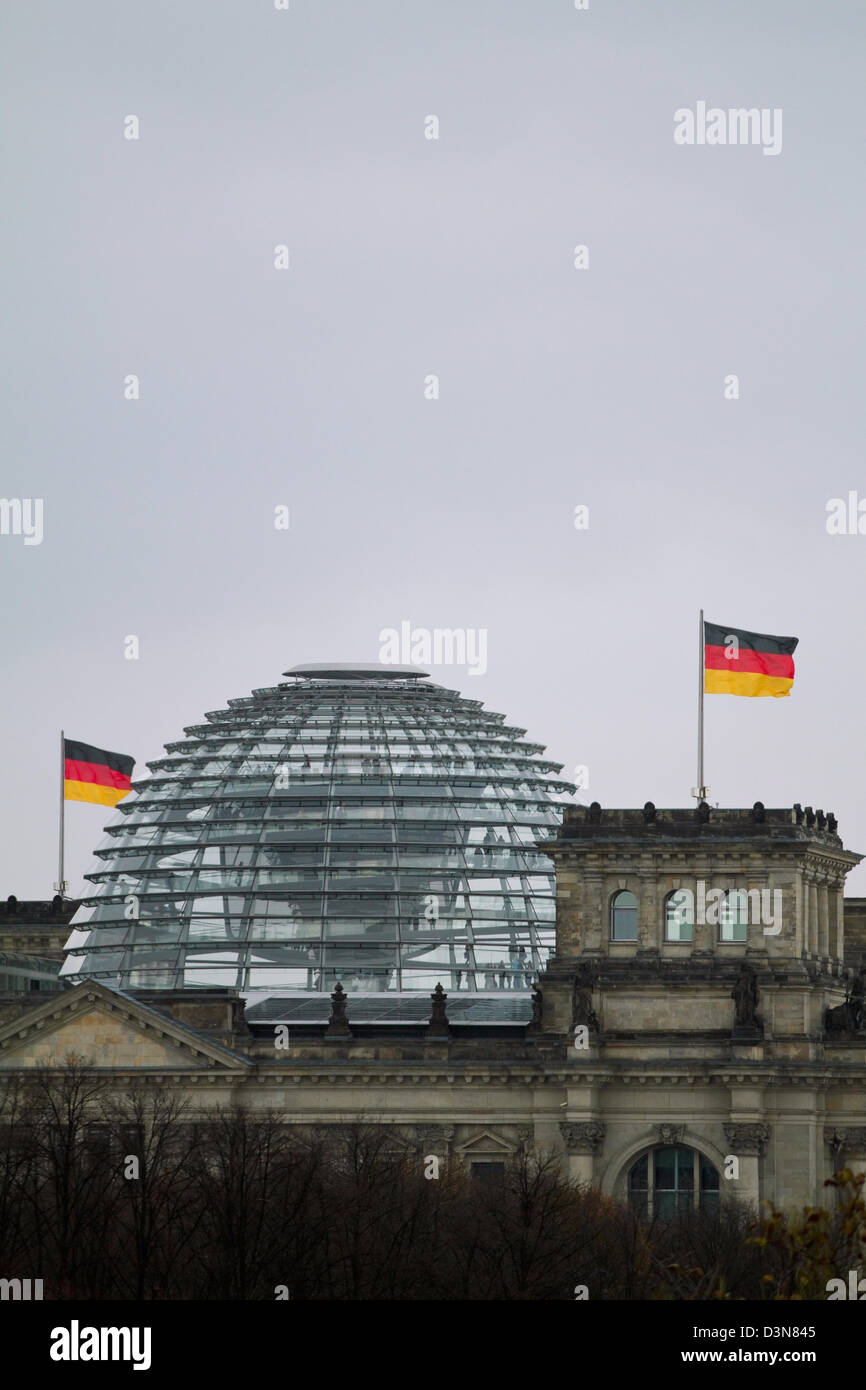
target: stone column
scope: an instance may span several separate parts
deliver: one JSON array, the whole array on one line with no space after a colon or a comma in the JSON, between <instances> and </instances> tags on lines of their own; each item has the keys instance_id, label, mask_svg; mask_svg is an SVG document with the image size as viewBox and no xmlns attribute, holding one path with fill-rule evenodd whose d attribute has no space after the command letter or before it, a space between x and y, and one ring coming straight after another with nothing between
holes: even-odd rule
<instances>
[{"instance_id":1,"label":"stone column","mask_svg":"<svg viewBox=\"0 0 866 1390\"><path fill-rule=\"evenodd\" d=\"M705 896L713 887L706 864L702 863L697 866L694 880L684 879L682 886L690 889L694 896L694 909L695 923L693 933L693 951L704 954L717 952L718 927L706 923L706 910L699 916L700 903L705 901ZM702 898L697 887L699 882L704 882L704 894Z\"/></svg>"},{"instance_id":2,"label":"stone column","mask_svg":"<svg viewBox=\"0 0 866 1390\"><path fill-rule=\"evenodd\" d=\"M579 941L577 949L582 953L607 953L609 932L608 903L609 894L607 890L609 886L600 874L587 872L580 884L581 903ZM562 949L557 941L557 954L563 954Z\"/></svg>"},{"instance_id":3,"label":"stone column","mask_svg":"<svg viewBox=\"0 0 866 1390\"><path fill-rule=\"evenodd\" d=\"M659 952L663 942L663 931L661 903L662 899L659 893L655 877L642 871L639 881L638 932L638 949Z\"/></svg>"},{"instance_id":4,"label":"stone column","mask_svg":"<svg viewBox=\"0 0 866 1390\"><path fill-rule=\"evenodd\" d=\"M835 883L832 888L830 900L831 904L831 950L836 959L840 961L844 961L844 884Z\"/></svg>"},{"instance_id":5,"label":"stone column","mask_svg":"<svg viewBox=\"0 0 866 1390\"><path fill-rule=\"evenodd\" d=\"M818 914L818 954L822 957L830 957L828 888L825 882L817 886Z\"/></svg>"},{"instance_id":6,"label":"stone column","mask_svg":"<svg viewBox=\"0 0 866 1390\"><path fill-rule=\"evenodd\" d=\"M818 918L817 895L817 884L811 875L807 884L808 908L808 925L807 950L810 955L818 955Z\"/></svg>"},{"instance_id":7,"label":"stone column","mask_svg":"<svg viewBox=\"0 0 866 1390\"><path fill-rule=\"evenodd\" d=\"M765 1152L770 1132L766 1124L753 1122L733 1123L724 1124L724 1131L729 1150L728 1155L738 1158L739 1176L735 1182L721 1177L722 1196L732 1195L745 1202L755 1205L760 1201L760 1180L759 1161Z\"/></svg>"},{"instance_id":8,"label":"stone column","mask_svg":"<svg viewBox=\"0 0 866 1390\"><path fill-rule=\"evenodd\" d=\"M593 1120L580 1122L566 1121L560 1122L560 1130L568 1159L567 1170L569 1177L581 1183L589 1183L593 1181L595 1156L602 1150L605 1134L604 1122Z\"/></svg>"}]
</instances>

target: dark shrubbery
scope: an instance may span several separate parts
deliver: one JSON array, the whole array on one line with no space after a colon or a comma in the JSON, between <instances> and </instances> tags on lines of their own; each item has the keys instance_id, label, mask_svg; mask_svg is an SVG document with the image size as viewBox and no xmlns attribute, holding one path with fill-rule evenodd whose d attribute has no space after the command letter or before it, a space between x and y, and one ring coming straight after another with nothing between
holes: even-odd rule
<instances>
[{"instance_id":1,"label":"dark shrubbery","mask_svg":"<svg viewBox=\"0 0 866 1390\"><path fill-rule=\"evenodd\" d=\"M272 1300L283 1285L293 1300L572 1300L583 1285L590 1300L826 1298L826 1280L858 1265L865 1231L861 1181L839 1174L843 1199L836 1210L789 1218L774 1212L760 1222L730 1201L716 1214L697 1212L647 1226L618 1202L564 1179L554 1158L524 1154L486 1181L443 1161L438 1178L425 1178L423 1157L403 1149L392 1128L370 1124L299 1128L278 1114L228 1110L196 1123L169 1089L138 1085L120 1100L88 1067L70 1065L63 1073L20 1075L0 1087L0 1277L42 1278L45 1298Z\"/></svg>"}]
</instances>

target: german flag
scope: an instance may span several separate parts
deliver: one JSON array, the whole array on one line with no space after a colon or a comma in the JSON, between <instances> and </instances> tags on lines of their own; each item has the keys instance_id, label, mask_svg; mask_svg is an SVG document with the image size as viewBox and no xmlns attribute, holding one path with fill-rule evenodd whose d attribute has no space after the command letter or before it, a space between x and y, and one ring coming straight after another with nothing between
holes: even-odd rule
<instances>
[{"instance_id":1,"label":"german flag","mask_svg":"<svg viewBox=\"0 0 866 1390\"><path fill-rule=\"evenodd\" d=\"M704 622L704 693L719 693L750 697L768 696L781 697L789 695L795 672L793 654L798 644L798 638L767 635Z\"/></svg>"},{"instance_id":2,"label":"german flag","mask_svg":"<svg viewBox=\"0 0 866 1390\"><path fill-rule=\"evenodd\" d=\"M64 739L64 799L113 806L130 792L134 759L128 756L106 751L81 742Z\"/></svg>"}]
</instances>

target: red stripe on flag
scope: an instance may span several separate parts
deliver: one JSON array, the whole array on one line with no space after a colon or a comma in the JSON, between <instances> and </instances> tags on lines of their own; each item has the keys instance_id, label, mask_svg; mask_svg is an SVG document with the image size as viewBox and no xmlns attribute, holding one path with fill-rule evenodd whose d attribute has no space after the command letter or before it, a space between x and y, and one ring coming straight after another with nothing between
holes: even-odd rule
<instances>
[{"instance_id":1,"label":"red stripe on flag","mask_svg":"<svg viewBox=\"0 0 866 1390\"><path fill-rule=\"evenodd\" d=\"M725 670L737 673L756 673L793 679L795 672L793 656L757 651L741 646L735 657L726 655L729 648L707 644L705 648L705 669Z\"/></svg>"},{"instance_id":2,"label":"red stripe on flag","mask_svg":"<svg viewBox=\"0 0 866 1390\"><path fill-rule=\"evenodd\" d=\"M65 763L64 778L68 781L75 781L85 783L93 783L112 788L129 790L131 786L131 780L130 776L115 770L103 764L81 762L66 758Z\"/></svg>"}]
</instances>

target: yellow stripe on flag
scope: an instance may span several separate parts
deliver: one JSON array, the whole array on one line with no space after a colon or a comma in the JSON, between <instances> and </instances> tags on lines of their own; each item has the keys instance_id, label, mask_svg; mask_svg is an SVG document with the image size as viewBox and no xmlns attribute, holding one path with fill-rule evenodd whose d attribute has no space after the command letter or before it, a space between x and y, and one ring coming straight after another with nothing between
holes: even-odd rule
<instances>
[{"instance_id":1,"label":"yellow stripe on flag","mask_svg":"<svg viewBox=\"0 0 866 1390\"><path fill-rule=\"evenodd\" d=\"M117 789L95 783L75 781L67 779L64 783L64 799L94 803L113 807L125 796L129 794L129 789Z\"/></svg>"},{"instance_id":2,"label":"yellow stripe on flag","mask_svg":"<svg viewBox=\"0 0 866 1390\"><path fill-rule=\"evenodd\" d=\"M776 697L788 696L793 684L793 678L768 676L755 672L724 671L705 667L704 680L704 693L718 693L749 697L769 696Z\"/></svg>"}]
</instances>

